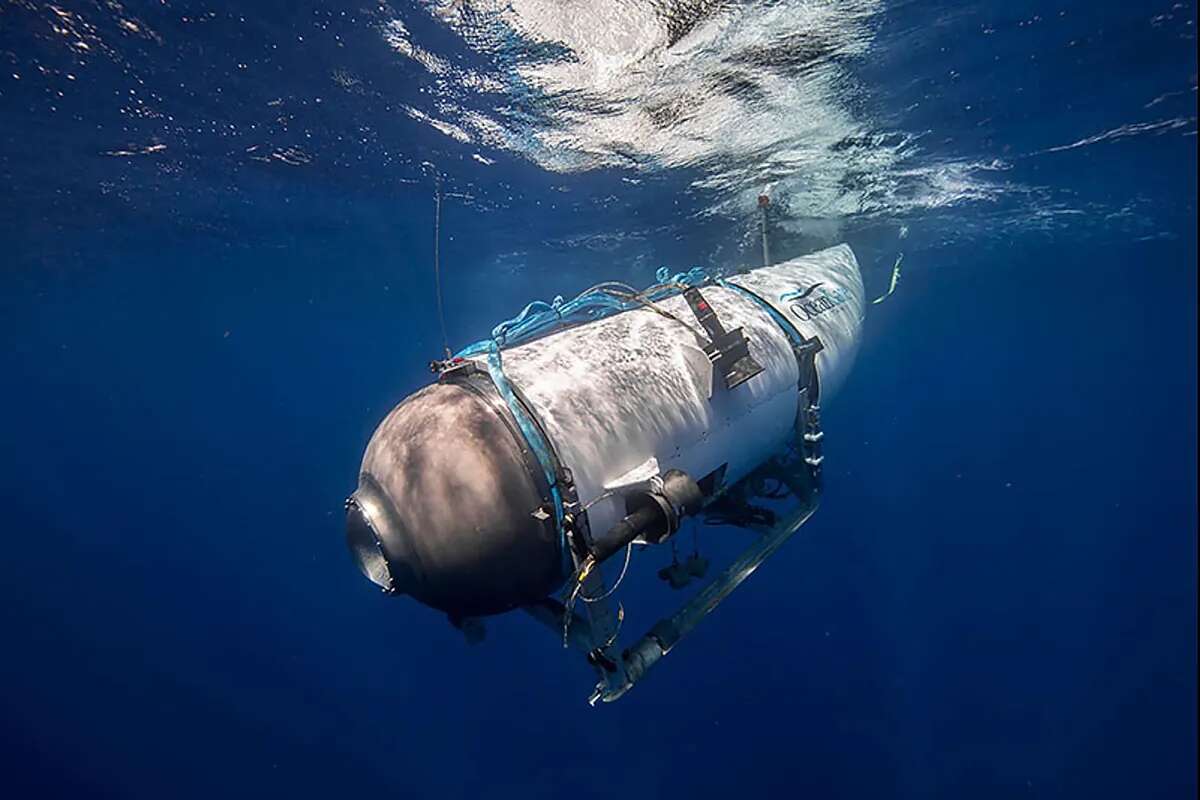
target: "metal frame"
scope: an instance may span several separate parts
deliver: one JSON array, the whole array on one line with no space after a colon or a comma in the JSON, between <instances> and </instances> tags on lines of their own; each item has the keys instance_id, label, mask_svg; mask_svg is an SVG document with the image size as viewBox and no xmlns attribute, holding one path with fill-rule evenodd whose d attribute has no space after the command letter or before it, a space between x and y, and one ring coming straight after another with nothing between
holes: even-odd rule
<instances>
[{"instance_id":1,"label":"metal frame","mask_svg":"<svg viewBox=\"0 0 1200 800\"><path fill-rule=\"evenodd\" d=\"M615 613L608 599L586 603L586 619L556 599L550 597L524 610L562 637L565 645L583 653L596 672L598 681L587 702L593 706L598 702L612 702L623 696L686 636L693 630L810 519L820 505L820 458L812 458L820 440L818 407L807 402L808 389L802 393L801 419L797 423L797 443L804 467L796 469L775 461L765 468L769 477L779 478L790 490L799 503L789 515L765 531L717 576L669 616L662 618L630 646L622 650L618 641L622 612L619 605ZM588 597L602 597L605 586L599 570L594 570L583 583Z\"/></svg>"},{"instance_id":2,"label":"metal frame","mask_svg":"<svg viewBox=\"0 0 1200 800\"><path fill-rule=\"evenodd\" d=\"M608 599L585 603L587 619L551 597L525 610L564 638L564 644L584 653L599 679L587 702L612 702L623 696L707 616L808 521L818 507L821 489L823 433L820 424L819 383L813 359L822 346L818 339L800 339L793 347L800 367L798 412L795 428L795 445L803 466L793 467L777 459L762 468L771 477L780 479L799 503L787 517L762 533L729 566L668 617L661 619L628 648L620 651L618 641L622 611L619 606L615 614ZM588 573L582 588L588 597L605 597L605 584L599 568Z\"/></svg>"},{"instance_id":3,"label":"metal frame","mask_svg":"<svg viewBox=\"0 0 1200 800\"><path fill-rule=\"evenodd\" d=\"M619 650L612 606L607 600L587 604L588 620L569 610L558 600L549 598L525 610L556 633L568 632L567 644L584 655L596 670L599 680L588 701L592 706L599 702L612 702L623 696L686 636L692 631L811 518L819 504L819 493L811 492L792 513L762 534L726 568L672 614L661 619L625 650ZM584 587L596 596L603 591L603 582ZM568 612L571 616L569 625L565 625Z\"/></svg>"}]
</instances>

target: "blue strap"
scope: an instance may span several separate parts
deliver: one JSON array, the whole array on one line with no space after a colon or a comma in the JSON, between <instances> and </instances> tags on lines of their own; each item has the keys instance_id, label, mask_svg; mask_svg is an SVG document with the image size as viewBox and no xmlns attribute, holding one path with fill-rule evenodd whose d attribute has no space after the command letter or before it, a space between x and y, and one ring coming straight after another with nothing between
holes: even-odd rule
<instances>
[{"instance_id":1,"label":"blue strap","mask_svg":"<svg viewBox=\"0 0 1200 800\"><path fill-rule=\"evenodd\" d=\"M544 473L553 501L556 529L559 535L560 546L566 551L566 532L563 524L564 516L563 502L555 468L555 459L548 443L515 394L504 372L499 346L492 342L487 352L486 363L491 379L513 415L523 435Z\"/></svg>"},{"instance_id":2,"label":"blue strap","mask_svg":"<svg viewBox=\"0 0 1200 800\"><path fill-rule=\"evenodd\" d=\"M532 301L518 315L495 326L490 339L477 342L459 351L456 355L465 358L483 355L496 346L508 348L534 340L564 325L577 325L640 307L642 303L632 299L625 299L611 292L612 287L619 286L632 294L638 293L622 284L603 284L566 301L559 295L552 302ZM679 286L699 286L708 280L708 274L699 267L673 274L665 266L655 273L658 283L640 292L643 301L655 302L679 293Z\"/></svg>"},{"instance_id":3,"label":"blue strap","mask_svg":"<svg viewBox=\"0 0 1200 800\"><path fill-rule=\"evenodd\" d=\"M483 357L492 381L511 412L544 474L551 495L561 551L566 559L569 553L566 537L564 502L556 468L557 463L552 447L515 393L503 369L501 350L536 339L561 325L579 324L640 307L640 303L602 290L616 284L604 284L565 302L558 296L550 303L532 301L515 317L500 323L492 331L492 338L469 345L456 354L457 358ZM673 275L664 267L656 272L657 284L641 292L643 299L653 302L679 293L679 286L700 285L708 280L707 274L699 266Z\"/></svg>"},{"instance_id":4,"label":"blue strap","mask_svg":"<svg viewBox=\"0 0 1200 800\"><path fill-rule=\"evenodd\" d=\"M765 310L783 330L790 340L795 348L803 347L807 341L797 328L775 308L756 294L738 285L722 279L717 279L716 283L722 287L731 289L753 301Z\"/></svg>"}]
</instances>

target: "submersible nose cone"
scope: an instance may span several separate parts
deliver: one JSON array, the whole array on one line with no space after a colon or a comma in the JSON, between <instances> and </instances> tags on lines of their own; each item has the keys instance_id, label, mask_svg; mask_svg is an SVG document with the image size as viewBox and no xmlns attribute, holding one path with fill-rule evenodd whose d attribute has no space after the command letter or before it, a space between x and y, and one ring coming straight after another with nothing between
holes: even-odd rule
<instances>
[{"instance_id":1,"label":"submersible nose cone","mask_svg":"<svg viewBox=\"0 0 1200 800\"><path fill-rule=\"evenodd\" d=\"M507 408L486 378L466 384L448 383L429 386L400 403L383 421L368 444L360 472L359 487L347 505L347 543L357 565L368 578L389 592L408 594L427 605L457 616L478 616L502 612L544 598L562 582L562 557L556 529L541 511L548 497L546 484Z\"/></svg>"},{"instance_id":2,"label":"submersible nose cone","mask_svg":"<svg viewBox=\"0 0 1200 800\"><path fill-rule=\"evenodd\" d=\"M407 593L417 584L410 565L402 559L394 559L395 569L385 554L380 530L384 531L390 541L404 541L397 535L396 524L387 507L380 499L377 489L369 484L361 487L346 502L347 521L346 540L353 559L363 575L390 594Z\"/></svg>"}]
</instances>

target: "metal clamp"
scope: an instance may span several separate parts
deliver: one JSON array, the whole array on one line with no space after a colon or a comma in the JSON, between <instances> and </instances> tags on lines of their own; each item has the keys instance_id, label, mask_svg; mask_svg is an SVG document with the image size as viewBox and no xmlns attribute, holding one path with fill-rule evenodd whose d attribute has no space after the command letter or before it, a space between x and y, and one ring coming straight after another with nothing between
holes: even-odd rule
<instances>
[{"instance_id":1,"label":"metal clamp","mask_svg":"<svg viewBox=\"0 0 1200 800\"><path fill-rule=\"evenodd\" d=\"M697 287L692 286L685 290L683 294L695 316L709 336L710 342L704 347L704 351L717 371L722 375L727 389L732 389L762 372L764 368L750 356L747 340L741 327L727 331L721 323L715 312Z\"/></svg>"}]
</instances>

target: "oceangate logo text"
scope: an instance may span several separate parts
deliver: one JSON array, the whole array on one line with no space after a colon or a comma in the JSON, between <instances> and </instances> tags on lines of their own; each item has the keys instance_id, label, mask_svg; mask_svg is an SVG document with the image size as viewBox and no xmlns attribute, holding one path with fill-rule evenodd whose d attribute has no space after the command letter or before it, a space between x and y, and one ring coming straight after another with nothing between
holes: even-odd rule
<instances>
[{"instance_id":1,"label":"oceangate logo text","mask_svg":"<svg viewBox=\"0 0 1200 800\"><path fill-rule=\"evenodd\" d=\"M825 289L823 283L817 283L807 288L786 293L779 298L785 302L791 301L788 307L791 313L801 321L807 322L849 301L850 295L846 288L839 287L832 289Z\"/></svg>"}]
</instances>

